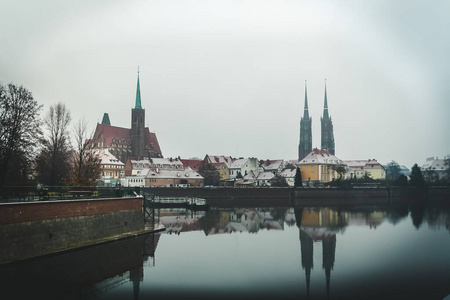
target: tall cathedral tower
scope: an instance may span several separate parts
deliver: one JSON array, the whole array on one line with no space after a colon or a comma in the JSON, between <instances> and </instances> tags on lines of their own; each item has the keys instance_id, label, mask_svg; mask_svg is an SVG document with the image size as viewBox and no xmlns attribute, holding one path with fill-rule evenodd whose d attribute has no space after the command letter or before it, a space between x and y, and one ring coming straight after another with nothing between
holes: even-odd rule
<instances>
[{"instance_id":1,"label":"tall cathedral tower","mask_svg":"<svg viewBox=\"0 0 450 300\"><path fill-rule=\"evenodd\" d=\"M326 81L325 83L325 87L324 106L323 117L321 117L321 149L324 150L328 150L331 154L335 155L335 146L333 130L333 125L331 117L329 116L328 109L327 100Z\"/></svg>"},{"instance_id":2,"label":"tall cathedral tower","mask_svg":"<svg viewBox=\"0 0 450 300\"><path fill-rule=\"evenodd\" d=\"M144 132L145 128L145 111L146 110L142 109L141 102L140 88L139 79L139 70L138 75L136 97L135 108L132 109L132 115L130 136L131 144L131 156L134 158L141 158L145 156L145 136Z\"/></svg>"},{"instance_id":3,"label":"tall cathedral tower","mask_svg":"<svg viewBox=\"0 0 450 300\"><path fill-rule=\"evenodd\" d=\"M307 97L307 93L306 80L305 82L305 95L304 114L300 121L300 130L299 155L298 160L300 161L309 154L312 150L312 125L311 127L312 120L309 116L308 107Z\"/></svg>"}]
</instances>

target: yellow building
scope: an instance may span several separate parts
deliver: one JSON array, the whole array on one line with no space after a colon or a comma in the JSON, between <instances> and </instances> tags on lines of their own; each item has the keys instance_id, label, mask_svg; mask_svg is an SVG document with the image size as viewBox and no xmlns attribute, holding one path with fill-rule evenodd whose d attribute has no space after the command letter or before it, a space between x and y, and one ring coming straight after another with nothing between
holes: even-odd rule
<instances>
[{"instance_id":1,"label":"yellow building","mask_svg":"<svg viewBox=\"0 0 450 300\"><path fill-rule=\"evenodd\" d=\"M327 150L320 150L316 148L312 151L304 158L298 163L298 168L300 169L303 181L315 182L319 182L324 183L330 182L339 178L339 174L332 168L337 165L342 164L342 161L337 158Z\"/></svg>"},{"instance_id":2,"label":"yellow building","mask_svg":"<svg viewBox=\"0 0 450 300\"><path fill-rule=\"evenodd\" d=\"M220 182L225 181L230 179L230 172L228 167L226 163L222 162L218 162L220 163L212 163L212 164L220 174Z\"/></svg>"},{"instance_id":3,"label":"yellow building","mask_svg":"<svg viewBox=\"0 0 450 300\"><path fill-rule=\"evenodd\" d=\"M357 178L362 178L367 174L370 178L375 179L386 179L386 174L385 170L381 164L375 159L370 159L368 160L347 160L343 162L348 166L348 171L346 175L346 179Z\"/></svg>"},{"instance_id":4,"label":"yellow building","mask_svg":"<svg viewBox=\"0 0 450 300\"><path fill-rule=\"evenodd\" d=\"M312 207L308 208L304 208L302 211L301 224L302 227L313 227L317 228L322 227L335 227L341 224L345 224L346 214L341 215L335 210L328 208L317 208Z\"/></svg>"}]
</instances>

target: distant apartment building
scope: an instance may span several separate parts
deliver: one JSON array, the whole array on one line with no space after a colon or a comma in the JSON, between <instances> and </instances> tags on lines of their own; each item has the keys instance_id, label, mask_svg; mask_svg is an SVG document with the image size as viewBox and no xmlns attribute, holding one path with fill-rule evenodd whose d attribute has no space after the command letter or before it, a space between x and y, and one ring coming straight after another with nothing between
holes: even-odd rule
<instances>
[{"instance_id":1,"label":"distant apartment building","mask_svg":"<svg viewBox=\"0 0 450 300\"><path fill-rule=\"evenodd\" d=\"M204 178L198 173L189 167L181 170L161 170L153 169L148 172L145 178L145 186L150 187L165 187L170 186L177 187L190 187L188 186L199 187L204 186Z\"/></svg>"},{"instance_id":2,"label":"distant apartment building","mask_svg":"<svg viewBox=\"0 0 450 300\"><path fill-rule=\"evenodd\" d=\"M285 178L286 181L289 186L292 187L294 186L295 180L296 168L285 168L287 169L283 169L279 174L281 177Z\"/></svg>"},{"instance_id":3,"label":"distant apartment building","mask_svg":"<svg viewBox=\"0 0 450 300\"><path fill-rule=\"evenodd\" d=\"M97 149L94 152L97 156L100 162L100 177L98 181L98 186L115 186L121 183L119 180L121 177L125 176L124 171L125 164L124 164L108 151L108 149L100 149L102 150Z\"/></svg>"},{"instance_id":4,"label":"distant apartment building","mask_svg":"<svg viewBox=\"0 0 450 300\"><path fill-rule=\"evenodd\" d=\"M256 179L257 183L257 186L261 186L262 187L267 186L271 186L271 181L275 176L276 175L272 172L269 171L265 172L260 172L257 177Z\"/></svg>"},{"instance_id":5,"label":"distant apartment building","mask_svg":"<svg viewBox=\"0 0 450 300\"><path fill-rule=\"evenodd\" d=\"M348 179L356 178L358 179L363 177L367 174L371 178L377 180L382 180L386 179L386 173L384 167L375 159L369 159L367 160L344 160L343 163L347 166L348 170L345 176L347 180Z\"/></svg>"},{"instance_id":6,"label":"distant apartment building","mask_svg":"<svg viewBox=\"0 0 450 300\"><path fill-rule=\"evenodd\" d=\"M266 159L268 160L261 160L259 161L260 167L260 172L271 172L275 174L277 174L281 172L283 170L284 166L284 160L281 159L277 160L272 160Z\"/></svg>"},{"instance_id":7,"label":"distant apartment building","mask_svg":"<svg viewBox=\"0 0 450 300\"><path fill-rule=\"evenodd\" d=\"M174 159L170 158L147 158L139 160L128 159L125 166L125 173L127 176L138 175L142 173L146 170L152 169L171 170L180 170L184 169L183 163L177 158Z\"/></svg>"},{"instance_id":8,"label":"distant apartment building","mask_svg":"<svg viewBox=\"0 0 450 300\"><path fill-rule=\"evenodd\" d=\"M233 158L230 156L223 156L209 155L207 154L203 160L204 162L212 164L215 163L224 163L228 165L229 165L233 162Z\"/></svg>"},{"instance_id":9,"label":"distant apartment building","mask_svg":"<svg viewBox=\"0 0 450 300\"><path fill-rule=\"evenodd\" d=\"M259 165L259 161L255 158L240 158L235 160L229 165L230 179L235 179L239 177L239 174L243 177L249 173L251 171L255 172L254 173L258 172Z\"/></svg>"},{"instance_id":10,"label":"distant apartment building","mask_svg":"<svg viewBox=\"0 0 450 300\"><path fill-rule=\"evenodd\" d=\"M446 172L449 167L445 165L445 161L444 159L440 159L437 157L430 157L426 159L425 163L422 164L421 168L422 172L433 171L431 172L435 173L438 178L436 179L444 179L445 177Z\"/></svg>"},{"instance_id":11,"label":"distant apartment building","mask_svg":"<svg viewBox=\"0 0 450 300\"><path fill-rule=\"evenodd\" d=\"M122 180L122 186L143 186L147 187L166 186L204 186L204 178L196 171L189 167L185 167L179 158L152 158L148 159L138 160L129 159L125 167L126 179Z\"/></svg>"}]
</instances>

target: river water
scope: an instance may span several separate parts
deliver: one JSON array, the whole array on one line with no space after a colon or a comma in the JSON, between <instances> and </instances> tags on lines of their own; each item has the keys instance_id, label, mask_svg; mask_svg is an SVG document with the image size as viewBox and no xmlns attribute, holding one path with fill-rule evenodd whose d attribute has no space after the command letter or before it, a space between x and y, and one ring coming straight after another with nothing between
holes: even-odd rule
<instances>
[{"instance_id":1,"label":"river water","mask_svg":"<svg viewBox=\"0 0 450 300\"><path fill-rule=\"evenodd\" d=\"M243 299L247 298L258 299L450 299L450 207L427 207L420 205L399 205L395 206L339 207L266 207L212 208L206 212L194 212L176 209L159 211L160 221L166 226L166 231L62 254L19 263L2 269L2 291L12 292L10 299L30 298L81 299Z\"/></svg>"}]
</instances>

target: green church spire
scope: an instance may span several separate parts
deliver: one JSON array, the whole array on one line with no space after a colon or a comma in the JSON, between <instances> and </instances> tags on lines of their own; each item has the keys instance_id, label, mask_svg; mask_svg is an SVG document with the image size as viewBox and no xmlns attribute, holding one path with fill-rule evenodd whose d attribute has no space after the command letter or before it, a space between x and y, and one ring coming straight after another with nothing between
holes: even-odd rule
<instances>
[{"instance_id":1,"label":"green church spire","mask_svg":"<svg viewBox=\"0 0 450 300\"><path fill-rule=\"evenodd\" d=\"M139 79L139 67L138 69L138 76L137 85L136 98L135 109L142 109L141 102L140 88Z\"/></svg>"}]
</instances>

